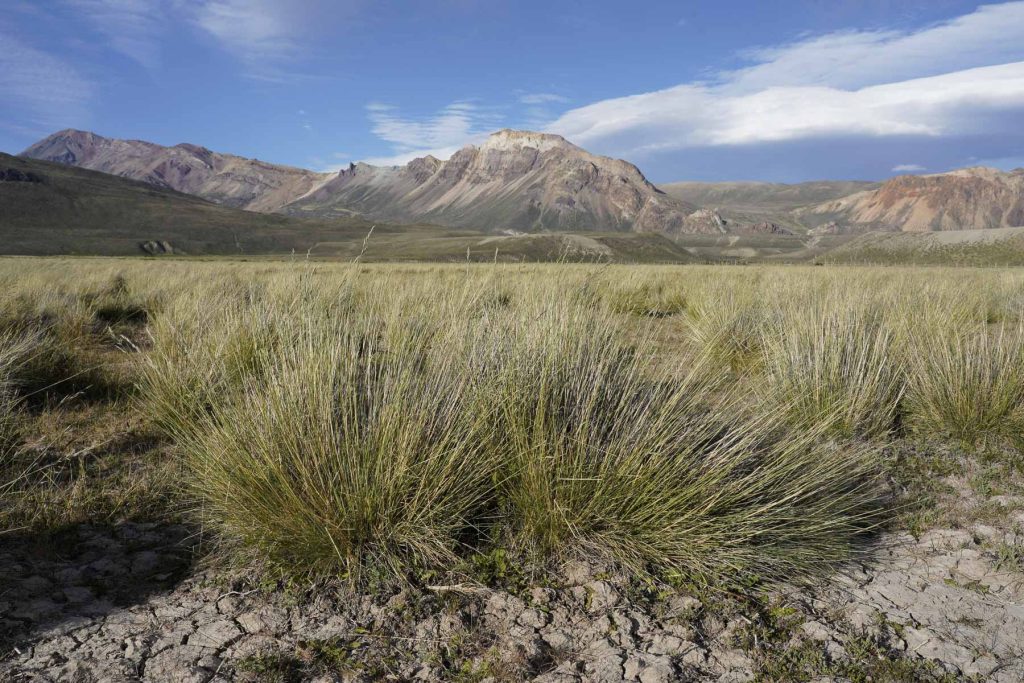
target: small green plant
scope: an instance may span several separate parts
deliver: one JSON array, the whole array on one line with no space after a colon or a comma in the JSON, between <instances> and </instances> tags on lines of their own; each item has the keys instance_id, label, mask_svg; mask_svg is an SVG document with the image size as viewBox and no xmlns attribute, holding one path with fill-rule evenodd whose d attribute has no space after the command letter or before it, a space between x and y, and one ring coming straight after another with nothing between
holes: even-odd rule
<instances>
[{"instance_id":1,"label":"small green plant","mask_svg":"<svg viewBox=\"0 0 1024 683\"><path fill-rule=\"evenodd\" d=\"M236 670L242 674L242 681L247 678L247 674L260 683L299 683L306 679L303 663L297 656L276 652L270 652L246 656L237 661L234 666Z\"/></svg>"},{"instance_id":2,"label":"small green plant","mask_svg":"<svg viewBox=\"0 0 1024 683\"><path fill-rule=\"evenodd\" d=\"M997 569L1004 571L1011 571L1020 573L1024 573L1024 544L1019 542L1013 543L1004 542L997 543L995 548Z\"/></svg>"}]
</instances>

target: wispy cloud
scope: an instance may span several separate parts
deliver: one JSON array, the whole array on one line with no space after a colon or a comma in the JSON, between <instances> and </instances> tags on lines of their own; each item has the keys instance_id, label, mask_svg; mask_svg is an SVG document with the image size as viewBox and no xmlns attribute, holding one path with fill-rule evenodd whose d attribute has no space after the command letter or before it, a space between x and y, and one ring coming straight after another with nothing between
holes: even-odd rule
<instances>
[{"instance_id":1,"label":"wispy cloud","mask_svg":"<svg viewBox=\"0 0 1024 683\"><path fill-rule=\"evenodd\" d=\"M393 106L380 103L372 103L366 106L372 125L372 132L391 145L395 153L391 155L366 159L368 163L383 165L395 165L405 163L414 158L431 155L441 158L447 158L465 144L480 140L499 126L502 117L495 112L482 108L472 102L460 101L448 105L435 114L421 118L403 115Z\"/></svg>"},{"instance_id":2,"label":"wispy cloud","mask_svg":"<svg viewBox=\"0 0 1024 683\"><path fill-rule=\"evenodd\" d=\"M633 152L679 149L694 146L745 145L834 136L937 136L969 133L991 122L982 120L983 114L1024 108L1024 61L849 91L826 87L779 87L741 96L729 96L701 87L681 86L663 91L602 102L567 113L550 127L554 130L583 143L629 134Z\"/></svg>"},{"instance_id":3,"label":"wispy cloud","mask_svg":"<svg viewBox=\"0 0 1024 683\"><path fill-rule=\"evenodd\" d=\"M270 0L210 0L200 3L196 8L195 21L199 27L217 39L223 47L245 61L253 63L290 57L297 51L296 37L287 4Z\"/></svg>"},{"instance_id":4,"label":"wispy cloud","mask_svg":"<svg viewBox=\"0 0 1024 683\"><path fill-rule=\"evenodd\" d=\"M4 121L7 129L26 135L52 132L54 128L81 124L88 120L90 104L94 95L94 85L70 64L28 44L19 38L0 32L0 120Z\"/></svg>"},{"instance_id":5,"label":"wispy cloud","mask_svg":"<svg viewBox=\"0 0 1024 683\"><path fill-rule=\"evenodd\" d=\"M161 54L160 45L160 35L166 19L163 9L164 4L158 0L65 0L66 4L84 16L98 33L104 36L111 48L147 68L153 69L159 66Z\"/></svg>"},{"instance_id":6,"label":"wispy cloud","mask_svg":"<svg viewBox=\"0 0 1024 683\"><path fill-rule=\"evenodd\" d=\"M898 164L891 169L892 172L897 173L918 173L927 170L924 166L917 164Z\"/></svg>"},{"instance_id":7,"label":"wispy cloud","mask_svg":"<svg viewBox=\"0 0 1024 683\"><path fill-rule=\"evenodd\" d=\"M519 103L530 105L538 105L564 103L569 102L569 98L557 94L549 93L529 93L519 96Z\"/></svg>"},{"instance_id":8,"label":"wispy cloud","mask_svg":"<svg viewBox=\"0 0 1024 683\"><path fill-rule=\"evenodd\" d=\"M290 76L284 68L310 56L311 46L318 35L328 29L335 31L361 6L361 0L182 0L186 5L192 20L197 27L216 40L221 47L241 61L246 67L247 75L264 80L282 80Z\"/></svg>"},{"instance_id":9,"label":"wispy cloud","mask_svg":"<svg viewBox=\"0 0 1024 683\"><path fill-rule=\"evenodd\" d=\"M913 32L876 31L830 34L748 53L757 63L745 68L720 74L713 82L691 82L658 91L606 100L568 111L551 124L548 129L603 152L643 158L645 154L698 147L732 147L840 137L930 136L965 135L1008 120L1005 113L1024 109L1024 35L1024 1L984 7L969 15Z\"/></svg>"}]
</instances>

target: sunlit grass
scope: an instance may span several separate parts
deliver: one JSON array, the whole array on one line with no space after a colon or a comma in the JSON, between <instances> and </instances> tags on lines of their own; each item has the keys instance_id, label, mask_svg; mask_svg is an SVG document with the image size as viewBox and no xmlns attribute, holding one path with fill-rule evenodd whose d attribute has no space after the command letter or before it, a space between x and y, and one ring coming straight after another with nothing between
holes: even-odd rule
<instances>
[{"instance_id":1,"label":"sunlit grass","mask_svg":"<svg viewBox=\"0 0 1024 683\"><path fill-rule=\"evenodd\" d=\"M1012 271L928 271L865 269L458 265L376 266L284 263L96 262L18 261L0 267L0 335L17 354L0 351L0 444L17 445L24 412L81 400L124 401L169 439L179 481L138 478L180 490L204 536L237 560L290 575L363 577L368 572L396 577L448 570L465 557L500 549L539 572L568 557L602 557L634 570L718 584L745 575L794 579L818 574L844 561L888 514L884 445L907 432L972 444L1009 439L1021 432L1024 359L1020 321L1024 276ZM46 520L79 519L81 511L134 506L91 487L79 494L40 471L18 483ZM57 509L60 493L75 511Z\"/></svg>"}]
</instances>

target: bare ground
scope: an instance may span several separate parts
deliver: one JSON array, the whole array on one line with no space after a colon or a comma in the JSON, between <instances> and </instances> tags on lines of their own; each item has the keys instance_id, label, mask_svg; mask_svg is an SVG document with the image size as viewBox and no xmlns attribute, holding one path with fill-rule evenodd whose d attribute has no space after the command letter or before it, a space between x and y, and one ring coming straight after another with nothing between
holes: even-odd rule
<instances>
[{"instance_id":1,"label":"bare ground","mask_svg":"<svg viewBox=\"0 0 1024 683\"><path fill-rule=\"evenodd\" d=\"M1024 680L1024 576L1006 549L1019 548L1022 540L1012 532L982 525L972 530L932 530L918 538L895 534L882 539L872 556L818 587L775 591L755 601L738 601L719 595L690 597L680 592L642 590L625 578L582 564L567 566L557 586L505 591L470 585L359 596L345 591L261 590L238 583L229 586L211 570L190 570L192 538L183 527L125 523L114 527L81 526L67 531L61 544L40 550L27 539L7 539L0 553L0 621L4 636L0 678L15 681L416 680L661 681L684 680ZM1023 513L1006 521L1024 523Z\"/></svg>"}]
</instances>

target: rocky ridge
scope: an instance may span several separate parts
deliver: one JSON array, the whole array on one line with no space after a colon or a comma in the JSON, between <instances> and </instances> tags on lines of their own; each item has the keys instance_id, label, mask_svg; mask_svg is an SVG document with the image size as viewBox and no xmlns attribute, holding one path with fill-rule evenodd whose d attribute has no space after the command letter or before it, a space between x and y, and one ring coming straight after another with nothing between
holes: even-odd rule
<instances>
[{"instance_id":1,"label":"rocky ridge","mask_svg":"<svg viewBox=\"0 0 1024 683\"><path fill-rule=\"evenodd\" d=\"M111 139L89 132L68 129L54 134L24 150L22 156L95 170L198 196L231 207L263 212L274 212L325 182L331 175L214 152L203 147L186 143L167 147L144 141Z\"/></svg>"},{"instance_id":2,"label":"rocky ridge","mask_svg":"<svg viewBox=\"0 0 1024 683\"><path fill-rule=\"evenodd\" d=\"M357 163L336 173L319 173L218 153L188 143L167 147L141 141L112 139L81 131L66 130L53 135L26 149L22 156L84 167L194 194L219 203L250 210L322 217L361 215L374 220L410 223L423 222L495 232L506 230L537 231L630 231L675 234L687 229L686 219L697 207L666 195L649 182L632 163L591 154L556 135L510 130L497 131L479 146L467 145L445 162L429 156L393 168Z\"/></svg>"},{"instance_id":3,"label":"rocky ridge","mask_svg":"<svg viewBox=\"0 0 1024 683\"><path fill-rule=\"evenodd\" d=\"M1006 173L993 168L973 167L935 175L904 175L893 178L877 188L798 210L798 214L808 221L837 222L852 231L877 230L895 230L910 232L985 229L1024 226L1024 168Z\"/></svg>"}]
</instances>

